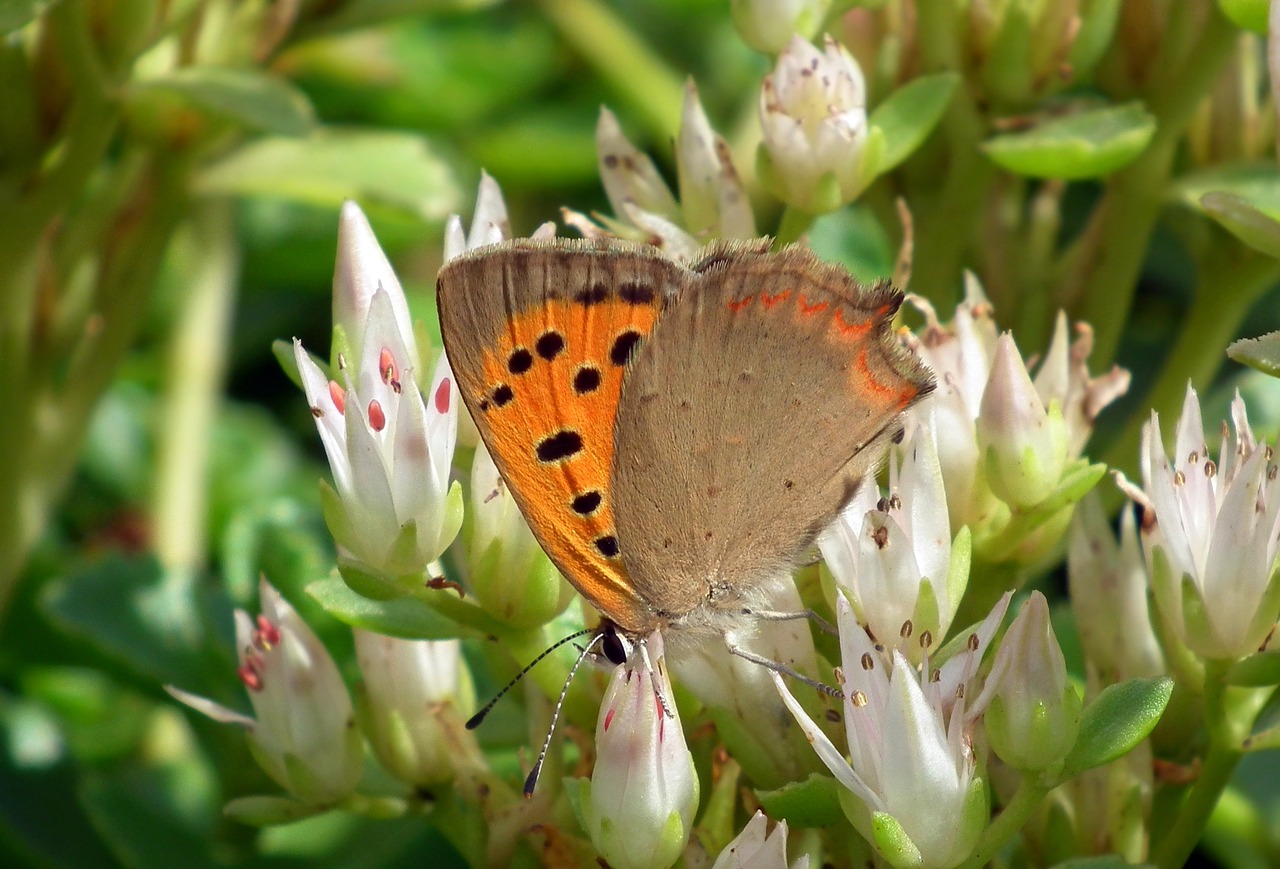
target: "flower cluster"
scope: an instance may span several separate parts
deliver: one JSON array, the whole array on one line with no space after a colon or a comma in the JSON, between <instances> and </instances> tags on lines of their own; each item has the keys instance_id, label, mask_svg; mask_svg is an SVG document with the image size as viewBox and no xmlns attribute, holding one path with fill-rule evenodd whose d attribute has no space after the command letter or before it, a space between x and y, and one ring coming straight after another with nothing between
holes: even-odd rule
<instances>
[{"instance_id":1,"label":"flower cluster","mask_svg":"<svg viewBox=\"0 0 1280 869\"><path fill-rule=\"evenodd\" d=\"M254 719L174 688L174 696L219 720L242 725L262 766L291 796L232 802L231 812L267 824L338 806L372 814L359 751L365 739L381 768L418 794L455 787L495 830L551 824L541 792L569 790L584 844L613 867L665 867L717 843L717 866L808 866L814 851L788 853L787 810L772 829L758 811L734 839L733 814L698 813L705 725L763 795L827 770L836 807L882 861L894 866L953 867L993 852L992 798L1007 812L1028 811L1008 792L1049 794L1073 812L1081 831L1110 837L1136 860L1146 857L1132 823L1118 824L1097 807L1145 805L1151 789L1144 739L1167 698L1168 661L1235 662L1267 646L1280 606L1280 510L1270 449L1255 439L1238 396L1216 460L1210 460L1194 391L1189 391L1170 460L1155 416L1143 433L1142 486L1120 481L1142 510L1140 525L1126 512L1118 543L1092 490L1105 469L1083 457L1096 419L1128 386L1128 372L1089 373L1093 332L1060 316L1039 365L1028 366L973 277L949 324L922 297L911 300L926 322L901 340L935 370L937 392L910 410L883 474L868 473L816 544L824 564L772 589L765 607L772 615L835 614L837 640L822 643L800 617L758 620L733 641L777 672L705 644L681 643L669 662L661 631L636 643L606 677L570 683L551 713L586 750L579 771L540 782L539 798L521 805L461 723L476 701L458 635L438 626L442 614L506 640L517 661L543 660L539 647L590 622L535 538L459 401L448 359L419 348L406 296L359 209L350 203L342 212L334 285L334 346L328 365L294 345L294 361L334 474L321 490L344 588L360 596L388 629L407 629L394 607L409 599L432 613L419 640L356 629L353 642L361 678L354 704L333 660L280 594L263 581L263 616L236 615L242 675L256 713ZM887 142L867 116L865 84L853 56L831 38L819 49L804 40L800 5L761 93L760 178L796 213L814 215L852 200L875 176ZM601 174L614 216L566 214L567 223L589 237L646 238L677 260L690 259L711 238L753 238L757 220L727 144L712 128L690 82L675 150L679 197L606 109L597 128ZM1045 596L1032 591L999 641L1012 576L1059 546L1070 528L1070 579L1088 671L1084 695L1071 680ZM444 259L512 237L502 191L484 175L469 232L455 215L446 226ZM1100 732L1084 708L1106 708L1108 684L1127 679L1153 698L1130 726ZM536 681L547 695L610 635L597 633L573 665L558 652ZM838 698L838 710L791 687L781 673L794 674ZM484 859L494 861L513 846L509 837L487 843ZM579 736L585 710L597 709L593 743ZM758 26L761 10L741 3L743 26ZM822 649L839 649L840 667L828 667ZM1163 631L1152 627L1148 583ZM553 239L556 227L545 223L534 237Z\"/></svg>"}]
</instances>

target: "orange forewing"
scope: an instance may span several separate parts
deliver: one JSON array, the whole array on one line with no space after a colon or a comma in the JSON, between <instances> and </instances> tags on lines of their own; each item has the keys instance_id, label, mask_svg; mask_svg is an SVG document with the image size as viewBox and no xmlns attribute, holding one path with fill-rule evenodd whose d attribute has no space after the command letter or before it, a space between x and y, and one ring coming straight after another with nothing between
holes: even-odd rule
<instances>
[{"instance_id":1,"label":"orange forewing","mask_svg":"<svg viewBox=\"0 0 1280 869\"><path fill-rule=\"evenodd\" d=\"M535 535L553 561L586 598L625 627L628 621L639 624L644 606L631 587L618 554L609 479L614 450L613 430L626 362L657 320L661 298L639 303L613 298L588 302L561 298L514 315L498 344L483 351L482 390L468 399L492 454Z\"/></svg>"}]
</instances>

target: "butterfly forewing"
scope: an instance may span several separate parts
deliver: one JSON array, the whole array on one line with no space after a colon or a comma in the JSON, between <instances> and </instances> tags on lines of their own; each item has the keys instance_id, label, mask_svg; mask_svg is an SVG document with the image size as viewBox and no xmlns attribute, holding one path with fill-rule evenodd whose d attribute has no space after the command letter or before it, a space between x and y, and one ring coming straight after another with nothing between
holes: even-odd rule
<instances>
[{"instance_id":1,"label":"butterfly forewing","mask_svg":"<svg viewBox=\"0 0 1280 869\"><path fill-rule=\"evenodd\" d=\"M618 536L632 584L643 598L678 623L740 605L754 590L791 571L799 557L849 500L863 474L881 461L888 442L900 429L899 414L933 387L928 370L894 343L888 326L902 296L888 288L864 290L847 273L796 247L768 255L755 248L723 245L708 252L638 354L624 384L619 407L612 484Z\"/></svg>"},{"instance_id":2,"label":"butterfly forewing","mask_svg":"<svg viewBox=\"0 0 1280 869\"><path fill-rule=\"evenodd\" d=\"M439 315L446 349L465 402L489 451L535 535L558 568L584 596L626 630L640 631L651 627L652 613L628 583L620 555L608 478L614 450L615 415L626 365L656 324L665 300L684 280L684 272L672 262L636 246L604 245L589 241L558 240L554 242L519 241L479 250L453 261L441 271L438 282Z\"/></svg>"}]
</instances>

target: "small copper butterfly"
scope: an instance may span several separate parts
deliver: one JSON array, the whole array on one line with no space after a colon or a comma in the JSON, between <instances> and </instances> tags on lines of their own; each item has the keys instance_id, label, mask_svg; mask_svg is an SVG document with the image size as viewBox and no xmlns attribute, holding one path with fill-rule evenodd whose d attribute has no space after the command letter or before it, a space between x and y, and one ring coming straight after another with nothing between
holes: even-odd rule
<instances>
[{"instance_id":1,"label":"small copper butterfly","mask_svg":"<svg viewBox=\"0 0 1280 869\"><path fill-rule=\"evenodd\" d=\"M798 245L771 254L766 241L714 243L687 267L649 247L616 240L511 241L478 249L449 262L439 274L437 289L442 336L463 397L483 439L536 537L561 572L625 639L642 639L658 629L681 635L726 637L789 575L901 431L900 413L934 388L930 371L893 339L890 324L903 296L886 283L870 289Z\"/></svg>"}]
</instances>

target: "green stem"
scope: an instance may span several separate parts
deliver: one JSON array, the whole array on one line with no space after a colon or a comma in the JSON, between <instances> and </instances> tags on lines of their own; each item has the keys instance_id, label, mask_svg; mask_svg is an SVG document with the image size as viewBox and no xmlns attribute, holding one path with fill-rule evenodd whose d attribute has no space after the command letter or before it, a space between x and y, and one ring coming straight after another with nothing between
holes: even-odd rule
<instances>
[{"instance_id":1,"label":"green stem","mask_svg":"<svg viewBox=\"0 0 1280 869\"><path fill-rule=\"evenodd\" d=\"M221 390L239 260L229 206L221 202L209 204L196 215L183 242L184 261L193 263L183 309L173 332L166 371L168 382L158 434L159 441L152 516L154 546L160 563L174 575L191 580L202 566L205 554L209 455Z\"/></svg>"},{"instance_id":2,"label":"green stem","mask_svg":"<svg viewBox=\"0 0 1280 869\"><path fill-rule=\"evenodd\" d=\"M1030 776L1024 775L1012 800L1000 812L982 834L972 854L957 869L979 869L989 863L1002 848L1018 834L1051 788L1037 782Z\"/></svg>"},{"instance_id":3,"label":"green stem","mask_svg":"<svg viewBox=\"0 0 1280 869\"><path fill-rule=\"evenodd\" d=\"M1179 142L1202 97L1212 88L1235 46L1238 32L1212 4L1206 5L1207 16L1194 49L1182 57L1180 66L1166 75L1152 77L1156 85L1147 102L1157 122L1154 138L1144 153L1113 178L1078 246L1071 253L1065 277L1057 292L1058 305L1072 310L1074 318L1089 322L1095 330L1095 359L1102 363L1114 359L1129 314L1141 267L1162 205Z\"/></svg>"},{"instance_id":4,"label":"green stem","mask_svg":"<svg viewBox=\"0 0 1280 869\"><path fill-rule=\"evenodd\" d=\"M1203 265L1192 304L1182 319L1182 330L1163 363L1157 380L1143 402L1144 411L1131 417L1108 451L1106 463L1131 475L1137 470L1142 429L1150 418L1145 409L1149 407L1159 413L1163 430L1172 431L1189 382L1198 389L1207 387L1225 360L1224 348L1235 336L1248 313L1260 296L1280 278L1280 263L1272 258L1246 251L1241 243L1221 240L1214 248L1214 255Z\"/></svg>"},{"instance_id":5,"label":"green stem","mask_svg":"<svg viewBox=\"0 0 1280 869\"><path fill-rule=\"evenodd\" d=\"M962 87L954 98L938 132L929 138L919 155L902 168L911 188L904 194L913 205L915 224L915 246L911 290L930 300L945 317L959 296L961 272L979 225L975 223L996 171L978 147L987 130L986 122L969 91ZM934 2L917 4L919 48L925 72L962 69L963 64L955 34L961 25L954 3Z\"/></svg>"},{"instance_id":6,"label":"green stem","mask_svg":"<svg viewBox=\"0 0 1280 869\"><path fill-rule=\"evenodd\" d=\"M776 248L798 241L810 228L817 216L793 206L787 206L784 210L776 231L774 243Z\"/></svg>"},{"instance_id":7,"label":"green stem","mask_svg":"<svg viewBox=\"0 0 1280 869\"><path fill-rule=\"evenodd\" d=\"M101 240L92 317L76 349L67 358L33 355L28 364L27 377L8 409L21 424L0 428L0 477L8 484L0 488L0 615L6 609L26 557L74 470L91 414L132 343L137 328L146 312L146 301L154 285L170 237L185 208L186 162L167 156L155 159L131 199L122 206L118 220Z\"/></svg>"},{"instance_id":8,"label":"green stem","mask_svg":"<svg viewBox=\"0 0 1280 869\"><path fill-rule=\"evenodd\" d=\"M578 53L595 68L600 75L648 124L652 140L666 143L679 127L683 97L683 86L680 78L630 28L615 12L598 0L539 0L539 6L547 18Z\"/></svg>"},{"instance_id":9,"label":"green stem","mask_svg":"<svg viewBox=\"0 0 1280 869\"><path fill-rule=\"evenodd\" d=\"M1238 724L1230 717L1223 677L1227 666L1221 662L1206 662L1205 707L1210 742L1200 774L1183 801L1175 821L1169 826L1169 836L1153 847L1152 862L1161 869L1177 869L1185 864L1202 835L1209 818L1227 785L1234 770L1242 756Z\"/></svg>"}]
</instances>

